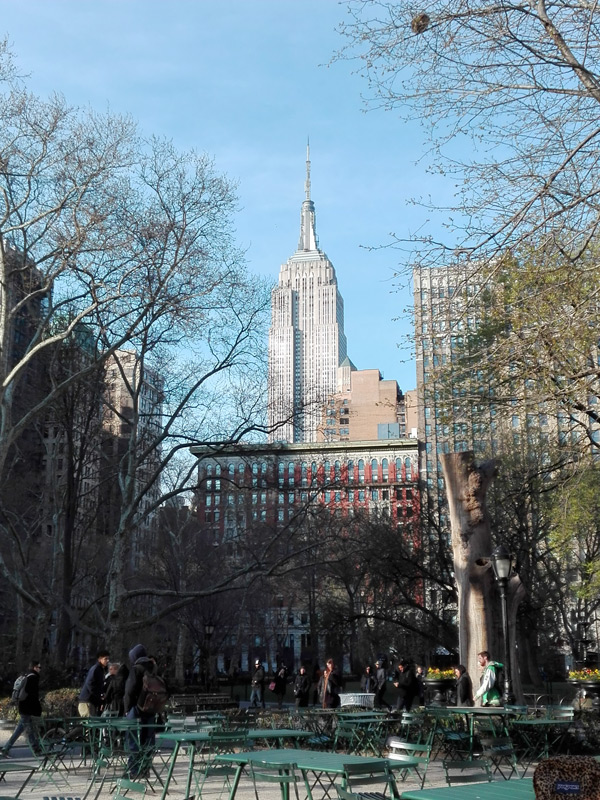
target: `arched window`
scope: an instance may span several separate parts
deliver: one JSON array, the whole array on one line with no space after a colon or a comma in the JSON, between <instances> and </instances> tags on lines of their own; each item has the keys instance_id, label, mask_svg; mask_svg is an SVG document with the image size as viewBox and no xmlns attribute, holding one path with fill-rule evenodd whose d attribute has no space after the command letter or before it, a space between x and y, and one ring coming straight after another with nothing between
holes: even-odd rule
<instances>
[{"instance_id":1,"label":"arched window","mask_svg":"<svg viewBox=\"0 0 600 800\"><path fill-rule=\"evenodd\" d=\"M387 458L383 458L381 463L382 469L382 481L387 483L388 479L388 460Z\"/></svg>"},{"instance_id":2,"label":"arched window","mask_svg":"<svg viewBox=\"0 0 600 800\"><path fill-rule=\"evenodd\" d=\"M301 466L301 485L305 488L308 484L308 466L306 462L303 462Z\"/></svg>"},{"instance_id":3,"label":"arched window","mask_svg":"<svg viewBox=\"0 0 600 800\"><path fill-rule=\"evenodd\" d=\"M220 476L221 474L221 466L220 464L216 464L215 469L215 474L216 476Z\"/></svg>"},{"instance_id":4,"label":"arched window","mask_svg":"<svg viewBox=\"0 0 600 800\"><path fill-rule=\"evenodd\" d=\"M360 483L364 483L364 460L360 459L358 463L358 482Z\"/></svg>"},{"instance_id":5,"label":"arched window","mask_svg":"<svg viewBox=\"0 0 600 800\"><path fill-rule=\"evenodd\" d=\"M349 484L353 483L354 481L354 464L353 460L349 460L347 464L348 477L347 479Z\"/></svg>"},{"instance_id":6,"label":"arched window","mask_svg":"<svg viewBox=\"0 0 600 800\"><path fill-rule=\"evenodd\" d=\"M212 476L213 474L213 466L212 464L208 464L206 467L206 476Z\"/></svg>"},{"instance_id":7,"label":"arched window","mask_svg":"<svg viewBox=\"0 0 600 800\"><path fill-rule=\"evenodd\" d=\"M324 482L329 483L331 479L331 466L329 461L325 461L324 466Z\"/></svg>"},{"instance_id":8,"label":"arched window","mask_svg":"<svg viewBox=\"0 0 600 800\"><path fill-rule=\"evenodd\" d=\"M371 462L371 480L374 482L378 481L378 464L377 459L372 459Z\"/></svg>"},{"instance_id":9,"label":"arched window","mask_svg":"<svg viewBox=\"0 0 600 800\"><path fill-rule=\"evenodd\" d=\"M288 482L289 486L294 486L294 476L295 466L293 462L289 462L288 467Z\"/></svg>"},{"instance_id":10,"label":"arched window","mask_svg":"<svg viewBox=\"0 0 600 800\"><path fill-rule=\"evenodd\" d=\"M341 478L341 466L340 461L335 461L334 466L335 481L339 481Z\"/></svg>"},{"instance_id":11,"label":"arched window","mask_svg":"<svg viewBox=\"0 0 600 800\"><path fill-rule=\"evenodd\" d=\"M412 471L411 460L409 457L406 457L404 461L406 472L406 478L409 479Z\"/></svg>"},{"instance_id":12,"label":"arched window","mask_svg":"<svg viewBox=\"0 0 600 800\"><path fill-rule=\"evenodd\" d=\"M398 458L397 458L395 462L396 472L396 481L398 482L401 480L402 476L402 459Z\"/></svg>"}]
</instances>

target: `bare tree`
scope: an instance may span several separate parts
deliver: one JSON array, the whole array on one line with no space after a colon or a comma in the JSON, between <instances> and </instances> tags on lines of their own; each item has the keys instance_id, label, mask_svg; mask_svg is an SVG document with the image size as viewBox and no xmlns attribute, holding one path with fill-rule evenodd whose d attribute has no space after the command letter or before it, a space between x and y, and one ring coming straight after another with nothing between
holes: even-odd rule
<instances>
[{"instance_id":1,"label":"bare tree","mask_svg":"<svg viewBox=\"0 0 600 800\"><path fill-rule=\"evenodd\" d=\"M337 57L356 59L372 90L367 104L397 111L404 117L421 121L431 146L424 160L427 170L458 178L458 202L449 210L454 237L446 243L420 238L417 259L425 264L445 263L458 247L463 255L483 258L530 241L549 241L575 261L595 238L598 226L598 105L600 101L600 35L597 5L581 0L541 0L485 2L478 0L433 0L423 10L404 0L348 0L349 20L339 27L349 41Z\"/></svg>"}]
</instances>

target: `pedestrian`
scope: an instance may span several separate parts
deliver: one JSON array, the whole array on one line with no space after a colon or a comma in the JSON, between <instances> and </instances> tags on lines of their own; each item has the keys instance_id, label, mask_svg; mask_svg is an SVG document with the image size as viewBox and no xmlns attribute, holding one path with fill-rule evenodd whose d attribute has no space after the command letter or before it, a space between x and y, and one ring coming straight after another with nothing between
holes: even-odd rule
<instances>
[{"instance_id":1,"label":"pedestrian","mask_svg":"<svg viewBox=\"0 0 600 800\"><path fill-rule=\"evenodd\" d=\"M126 681L129 673L129 670L126 664L112 663L109 666L109 676L106 683L103 714L120 716L124 716L124 697Z\"/></svg>"},{"instance_id":2,"label":"pedestrian","mask_svg":"<svg viewBox=\"0 0 600 800\"><path fill-rule=\"evenodd\" d=\"M361 691L365 693L374 693L376 688L376 680L375 676L372 672L370 665L367 665L361 677Z\"/></svg>"},{"instance_id":3,"label":"pedestrian","mask_svg":"<svg viewBox=\"0 0 600 800\"><path fill-rule=\"evenodd\" d=\"M127 776L134 779L146 775L147 767L144 757L144 752L152 749L155 743L156 723L156 712L143 712L141 705L143 700L144 678L146 674L155 674L155 661L147 655L146 648L142 644L138 644L131 649L129 655L131 667L125 686L124 701L125 716L130 719L138 719L140 723L139 736L139 742L135 732L128 733L128 748L131 754L128 761Z\"/></svg>"},{"instance_id":4,"label":"pedestrian","mask_svg":"<svg viewBox=\"0 0 600 800\"><path fill-rule=\"evenodd\" d=\"M482 706L501 706L501 695L498 683L499 672L504 666L500 663L492 660L489 651L483 651L478 654L478 662L483 671L479 688L475 696L475 700L481 700Z\"/></svg>"},{"instance_id":5,"label":"pedestrian","mask_svg":"<svg viewBox=\"0 0 600 800\"><path fill-rule=\"evenodd\" d=\"M375 706L380 707L384 706L391 710L391 706L385 700L385 694L387 683L387 675L381 659L377 659L375 666L376 670L375 674L376 684Z\"/></svg>"},{"instance_id":6,"label":"pedestrian","mask_svg":"<svg viewBox=\"0 0 600 800\"><path fill-rule=\"evenodd\" d=\"M1 755L7 758L11 749L21 734L25 732L27 736L30 748L35 756L39 756L42 752L42 747L35 727L34 718L41 717L42 712L39 694L39 677L41 666L39 660L34 660L29 664L28 673L19 693L18 708L20 718L15 729L7 742L1 750Z\"/></svg>"},{"instance_id":7,"label":"pedestrian","mask_svg":"<svg viewBox=\"0 0 600 800\"><path fill-rule=\"evenodd\" d=\"M326 667L320 679L319 694L320 701L323 708L337 708L340 704L340 699L339 695L341 687L341 678L333 660L331 658L326 661Z\"/></svg>"},{"instance_id":8,"label":"pedestrian","mask_svg":"<svg viewBox=\"0 0 600 800\"><path fill-rule=\"evenodd\" d=\"M473 697L472 682L464 665L461 664L454 668L454 673L457 679L456 688L456 702L457 706L466 706L470 707L474 705Z\"/></svg>"},{"instance_id":9,"label":"pedestrian","mask_svg":"<svg viewBox=\"0 0 600 800\"><path fill-rule=\"evenodd\" d=\"M307 674L305 666L302 665L295 679L293 692L294 691L296 711L299 708L304 708L308 706L311 681Z\"/></svg>"},{"instance_id":10,"label":"pedestrian","mask_svg":"<svg viewBox=\"0 0 600 800\"><path fill-rule=\"evenodd\" d=\"M421 666L417 666L415 674L418 684L418 689L419 705L424 707L425 703L425 669Z\"/></svg>"},{"instance_id":11,"label":"pedestrian","mask_svg":"<svg viewBox=\"0 0 600 800\"><path fill-rule=\"evenodd\" d=\"M286 692L288 671L286 665L280 664L274 676L274 692L277 698L278 708L282 708L283 700Z\"/></svg>"},{"instance_id":12,"label":"pedestrian","mask_svg":"<svg viewBox=\"0 0 600 800\"><path fill-rule=\"evenodd\" d=\"M404 660L399 663L395 676L394 685L398 690L398 696L396 706L396 710L401 711L410 711L415 697L418 696L419 690L418 684L415 673L409 661Z\"/></svg>"},{"instance_id":13,"label":"pedestrian","mask_svg":"<svg viewBox=\"0 0 600 800\"><path fill-rule=\"evenodd\" d=\"M255 659L254 671L251 680L250 707L257 707L261 705L265 708L264 690L265 672L260 659Z\"/></svg>"},{"instance_id":14,"label":"pedestrian","mask_svg":"<svg viewBox=\"0 0 600 800\"><path fill-rule=\"evenodd\" d=\"M97 654L95 664L89 669L79 696L78 709L79 715L83 718L100 715L102 708L105 679L105 673L109 660L109 652L106 650L100 650Z\"/></svg>"}]
</instances>

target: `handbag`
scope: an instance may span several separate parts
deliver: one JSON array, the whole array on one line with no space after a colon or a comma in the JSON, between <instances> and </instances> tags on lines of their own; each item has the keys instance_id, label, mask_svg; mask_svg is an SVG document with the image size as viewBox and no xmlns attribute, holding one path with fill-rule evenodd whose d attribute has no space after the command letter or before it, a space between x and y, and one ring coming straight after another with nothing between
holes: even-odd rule
<instances>
[{"instance_id":1,"label":"handbag","mask_svg":"<svg viewBox=\"0 0 600 800\"><path fill-rule=\"evenodd\" d=\"M275 681L271 681L268 686L269 690L273 692L275 691L276 686Z\"/></svg>"}]
</instances>

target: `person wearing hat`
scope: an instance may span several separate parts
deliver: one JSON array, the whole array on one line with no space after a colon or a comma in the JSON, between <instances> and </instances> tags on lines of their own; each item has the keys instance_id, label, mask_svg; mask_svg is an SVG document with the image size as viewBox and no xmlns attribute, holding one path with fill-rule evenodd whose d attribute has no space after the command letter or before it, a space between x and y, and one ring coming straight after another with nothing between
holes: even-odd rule
<instances>
[{"instance_id":1,"label":"person wearing hat","mask_svg":"<svg viewBox=\"0 0 600 800\"><path fill-rule=\"evenodd\" d=\"M261 705L265 709L264 692L265 671L260 660L256 658L254 666L254 671L251 682L250 707L257 707Z\"/></svg>"},{"instance_id":2,"label":"person wearing hat","mask_svg":"<svg viewBox=\"0 0 600 800\"><path fill-rule=\"evenodd\" d=\"M386 706L388 710L392 707L385 701L384 697L386 689L387 679L387 675L381 659L377 659L375 666L376 669L375 674L375 705L378 707Z\"/></svg>"}]
</instances>

